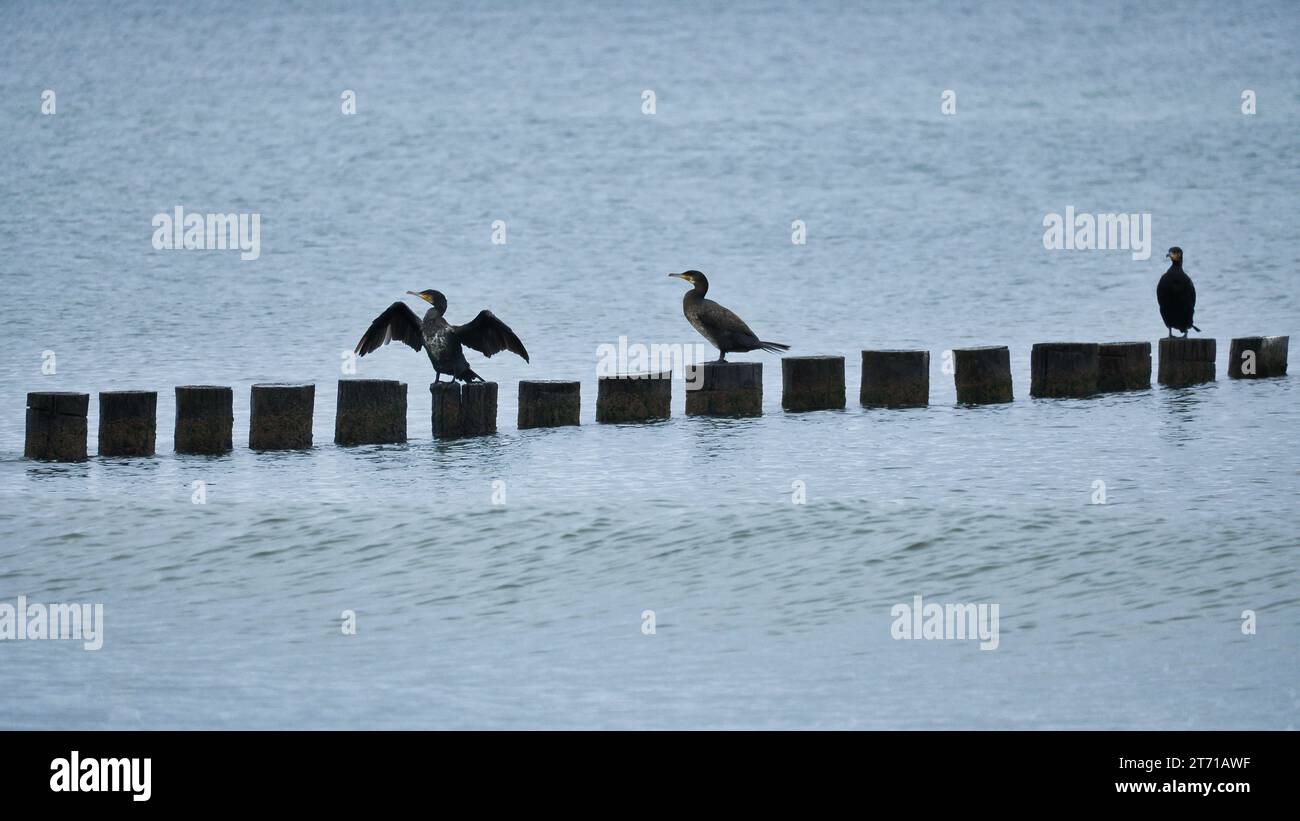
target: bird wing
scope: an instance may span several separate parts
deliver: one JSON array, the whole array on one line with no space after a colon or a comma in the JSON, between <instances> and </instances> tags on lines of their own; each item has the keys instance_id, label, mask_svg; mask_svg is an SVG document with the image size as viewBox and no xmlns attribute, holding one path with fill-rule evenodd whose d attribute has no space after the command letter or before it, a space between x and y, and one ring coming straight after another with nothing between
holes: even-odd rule
<instances>
[{"instance_id":1,"label":"bird wing","mask_svg":"<svg viewBox=\"0 0 1300 821\"><path fill-rule=\"evenodd\" d=\"M489 310L484 309L469 323L454 327L454 333L463 344L489 357L504 350L508 350L522 357L525 361L529 361L529 356L523 344L512 330Z\"/></svg>"},{"instance_id":2,"label":"bird wing","mask_svg":"<svg viewBox=\"0 0 1300 821\"><path fill-rule=\"evenodd\" d=\"M706 299L704 303L704 315L710 323L714 325L715 329L729 332L734 334L747 335L757 341L757 337L749 327L740 317L730 310L714 301Z\"/></svg>"},{"instance_id":3,"label":"bird wing","mask_svg":"<svg viewBox=\"0 0 1300 821\"><path fill-rule=\"evenodd\" d=\"M406 344L417 351L423 350L424 342L420 321L416 314L404 303L399 301L394 303L374 320L355 348L355 353L363 356L396 339Z\"/></svg>"}]
</instances>

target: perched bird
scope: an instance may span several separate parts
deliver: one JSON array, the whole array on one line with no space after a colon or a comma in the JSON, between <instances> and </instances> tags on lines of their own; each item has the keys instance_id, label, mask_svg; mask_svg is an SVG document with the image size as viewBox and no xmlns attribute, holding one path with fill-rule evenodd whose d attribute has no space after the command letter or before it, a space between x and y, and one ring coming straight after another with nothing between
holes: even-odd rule
<instances>
[{"instance_id":1,"label":"perched bird","mask_svg":"<svg viewBox=\"0 0 1300 821\"><path fill-rule=\"evenodd\" d=\"M728 309L711 300L705 298L709 284L704 274L697 270L690 270L680 273L669 273L670 277L680 278L695 286L683 298L683 311L691 325L720 351L718 362L725 362L725 355L730 352L746 352L759 349L771 352L789 350L788 345L760 340L740 317Z\"/></svg>"},{"instance_id":2,"label":"perched bird","mask_svg":"<svg viewBox=\"0 0 1300 821\"><path fill-rule=\"evenodd\" d=\"M1182 250L1178 247L1171 247L1165 257L1172 262L1169 268L1160 279L1156 290L1161 316L1169 331L1169 336L1173 337L1173 329L1179 329L1185 338L1189 328L1200 331L1193 323L1193 318L1196 299L1196 291L1191 279L1182 269Z\"/></svg>"},{"instance_id":3,"label":"perched bird","mask_svg":"<svg viewBox=\"0 0 1300 821\"><path fill-rule=\"evenodd\" d=\"M470 322L464 325L452 325L444 319L447 303L446 297L436 289L418 292L407 291L432 305L421 321L403 301L395 302L374 320L355 348L355 353L363 356L394 340L401 341L417 351L425 350L436 372L435 383L444 374L449 374L452 381L484 381L470 367L464 355L462 346L467 346L489 357L504 350L516 353L527 362L529 357L525 347L513 331L489 310L483 310Z\"/></svg>"}]
</instances>

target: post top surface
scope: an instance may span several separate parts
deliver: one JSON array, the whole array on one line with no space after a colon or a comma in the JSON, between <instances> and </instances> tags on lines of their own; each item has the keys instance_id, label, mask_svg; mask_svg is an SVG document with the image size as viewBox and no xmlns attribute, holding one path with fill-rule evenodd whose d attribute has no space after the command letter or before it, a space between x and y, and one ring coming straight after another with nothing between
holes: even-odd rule
<instances>
[{"instance_id":1,"label":"post top surface","mask_svg":"<svg viewBox=\"0 0 1300 821\"><path fill-rule=\"evenodd\" d=\"M1285 335L1279 335L1271 336L1259 334L1260 335L1247 335L1233 338L1232 342L1241 342L1255 340L1266 341L1289 340L1289 336Z\"/></svg>"},{"instance_id":2,"label":"post top surface","mask_svg":"<svg viewBox=\"0 0 1300 821\"><path fill-rule=\"evenodd\" d=\"M783 356L781 361L800 361L823 360L843 360L844 356L834 355L808 355L804 356Z\"/></svg>"},{"instance_id":3,"label":"post top surface","mask_svg":"<svg viewBox=\"0 0 1300 821\"><path fill-rule=\"evenodd\" d=\"M613 375L600 376L598 380L605 381L646 380L663 380L672 378L672 371L662 371L660 372L651 372L621 373Z\"/></svg>"}]
</instances>

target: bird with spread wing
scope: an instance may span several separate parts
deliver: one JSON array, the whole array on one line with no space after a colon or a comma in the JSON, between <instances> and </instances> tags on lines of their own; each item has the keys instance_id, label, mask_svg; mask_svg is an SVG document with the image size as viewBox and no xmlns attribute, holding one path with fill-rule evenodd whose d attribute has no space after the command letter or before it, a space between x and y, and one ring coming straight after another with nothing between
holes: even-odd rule
<instances>
[{"instance_id":1,"label":"bird with spread wing","mask_svg":"<svg viewBox=\"0 0 1300 821\"><path fill-rule=\"evenodd\" d=\"M441 292L429 289L419 292L406 292L427 302L432 306L421 320L411 308L401 301L395 302L374 320L355 348L355 353L363 356L394 340L404 343L416 351L425 350L435 370L437 383L443 374L449 374L452 381L484 381L470 367L464 355L463 347L467 346L489 357L504 350L511 351L529 362L529 356L518 336L489 310L482 310L469 324L451 325L444 317L447 307L447 299Z\"/></svg>"}]
</instances>

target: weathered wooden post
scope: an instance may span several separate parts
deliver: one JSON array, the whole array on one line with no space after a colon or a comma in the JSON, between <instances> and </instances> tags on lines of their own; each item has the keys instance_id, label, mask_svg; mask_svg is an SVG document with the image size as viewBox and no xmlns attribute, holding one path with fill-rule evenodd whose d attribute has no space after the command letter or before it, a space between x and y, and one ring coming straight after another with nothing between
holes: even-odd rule
<instances>
[{"instance_id":1,"label":"weathered wooden post","mask_svg":"<svg viewBox=\"0 0 1300 821\"><path fill-rule=\"evenodd\" d=\"M531 428L579 425L581 402L580 395L581 383L577 381L544 380L519 381L517 427L522 430Z\"/></svg>"},{"instance_id":2,"label":"weathered wooden post","mask_svg":"<svg viewBox=\"0 0 1300 821\"><path fill-rule=\"evenodd\" d=\"M599 376L596 410L597 423L639 422L671 418L671 371Z\"/></svg>"},{"instance_id":3,"label":"weathered wooden post","mask_svg":"<svg viewBox=\"0 0 1300 821\"><path fill-rule=\"evenodd\" d=\"M24 457L38 460L72 462L87 461L87 422L89 394L72 392L32 392L27 394Z\"/></svg>"},{"instance_id":4,"label":"weathered wooden post","mask_svg":"<svg viewBox=\"0 0 1300 821\"><path fill-rule=\"evenodd\" d=\"M1004 346L990 346L959 349L953 349L955 371L954 376L958 402L964 404L982 404L1013 402L1013 388L1008 347Z\"/></svg>"},{"instance_id":5,"label":"weathered wooden post","mask_svg":"<svg viewBox=\"0 0 1300 821\"><path fill-rule=\"evenodd\" d=\"M495 434L496 428L498 385L494 382L472 382L464 384L454 381L431 383L430 388L432 399L432 435L437 438L454 438Z\"/></svg>"},{"instance_id":6,"label":"weathered wooden post","mask_svg":"<svg viewBox=\"0 0 1300 821\"><path fill-rule=\"evenodd\" d=\"M154 456L156 448L156 417L157 393L153 391L112 391L99 393L98 454L103 457L128 456Z\"/></svg>"},{"instance_id":7,"label":"weathered wooden post","mask_svg":"<svg viewBox=\"0 0 1300 821\"><path fill-rule=\"evenodd\" d=\"M787 411L805 411L844 408L846 403L845 382L845 359L841 356L782 357L782 408Z\"/></svg>"},{"instance_id":8,"label":"weathered wooden post","mask_svg":"<svg viewBox=\"0 0 1300 821\"><path fill-rule=\"evenodd\" d=\"M1099 345L1095 343L1035 343L1031 350L1031 396L1041 398L1078 398L1092 396L1098 392L1099 370Z\"/></svg>"},{"instance_id":9,"label":"weathered wooden post","mask_svg":"<svg viewBox=\"0 0 1300 821\"><path fill-rule=\"evenodd\" d=\"M1230 346L1229 371L1229 378L1265 378L1287 375L1289 336L1254 336L1233 339Z\"/></svg>"},{"instance_id":10,"label":"weathered wooden post","mask_svg":"<svg viewBox=\"0 0 1300 821\"><path fill-rule=\"evenodd\" d=\"M860 405L898 408L911 407L924 407L928 405L930 356L928 350L862 350L862 379L860 389Z\"/></svg>"},{"instance_id":11,"label":"weathered wooden post","mask_svg":"<svg viewBox=\"0 0 1300 821\"><path fill-rule=\"evenodd\" d=\"M688 416L758 416L762 414L762 362L706 362L687 366L685 376L685 411Z\"/></svg>"},{"instance_id":12,"label":"weathered wooden post","mask_svg":"<svg viewBox=\"0 0 1300 821\"><path fill-rule=\"evenodd\" d=\"M1099 349L1098 390L1102 392L1114 392L1145 389L1150 387L1151 369L1151 342L1117 342L1101 344Z\"/></svg>"},{"instance_id":13,"label":"weathered wooden post","mask_svg":"<svg viewBox=\"0 0 1300 821\"><path fill-rule=\"evenodd\" d=\"M407 385L397 380L359 379L339 380L336 409L335 443L341 445L384 444L405 442L407 437Z\"/></svg>"},{"instance_id":14,"label":"weathered wooden post","mask_svg":"<svg viewBox=\"0 0 1300 821\"><path fill-rule=\"evenodd\" d=\"M1174 387L1191 385L1215 380L1216 340L1212 338L1166 337L1160 339L1158 380L1160 384Z\"/></svg>"},{"instance_id":15,"label":"weathered wooden post","mask_svg":"<svg viewBox=\"0 0 1300 821\"><path fill-rule=\"evenodd\" d=\"M202 386L176 386L176 410L174 440L175 453L198 454L223 454L233 450L233 388L226 386Z\"/></svg>"},{"instance_id":16,"label":"weathered wooden post","mask_svg":"<svg viewBox=\"0 0 1300 821\"><path fill-rule=\"evenodd\" d=\"M249 448L255 450L296 450L312 448L313 441L314 384L261 383L252 385L250 397L250 415Z\"/></svg>"}]
</instances>

